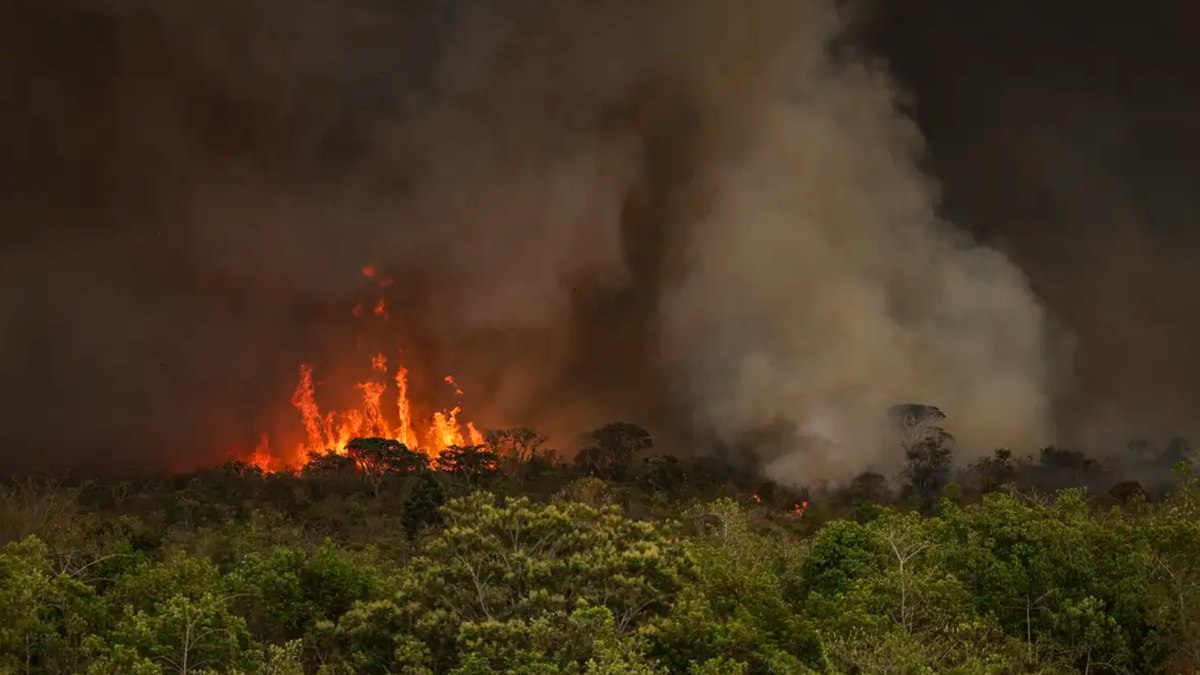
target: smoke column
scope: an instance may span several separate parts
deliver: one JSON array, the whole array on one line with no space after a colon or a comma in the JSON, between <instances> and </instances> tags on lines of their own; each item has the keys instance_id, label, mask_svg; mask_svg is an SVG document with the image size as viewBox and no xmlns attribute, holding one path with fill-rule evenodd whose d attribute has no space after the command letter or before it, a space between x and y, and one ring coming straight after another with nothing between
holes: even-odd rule
<instances>
[{"instance_id":1,"label":"smoke column","mask_svg":"<svg viewBox=\"0 0 1200 675\"><path fill-rule=\"evenodd\" d=\"M1053 387L1045 319L1021 272L996 251L974 245L937 217L938 188L919 168L924 144L885 68L847 46L848 21L831 0L617 0L605 2L274 0L54 2L18 3L0 22L17 100L2 121L18 152L3 169L5 222L0 352L7 400L2 421L10 464L165 466L169 456L216 460L223 445L290 420L287 396L300 360L346 369L348 304L361 285L360 266L374 264L399 281L394 335L429 373L455 372L484 424L533 424L563 438L614 418L646 423L665 444L731 444L781 422L792 430L765 458L768 474L785 481L840 477L891 456L875 425L890 403L913 400L940 406L968 452L1050 440Z\"/></svg>"}]
</instances>

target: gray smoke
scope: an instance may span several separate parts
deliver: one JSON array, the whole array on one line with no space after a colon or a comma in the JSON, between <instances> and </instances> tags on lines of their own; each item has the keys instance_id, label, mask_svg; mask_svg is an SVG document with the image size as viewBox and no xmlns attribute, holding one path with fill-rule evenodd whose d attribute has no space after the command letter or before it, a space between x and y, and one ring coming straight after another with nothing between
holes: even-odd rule
<instances>
[{"instance_id":1,"label":"gray smoke","mask_svg":"<svg viewBox=\"0 0 1200 675\"><path fill-rule=\"evenodd\" d=\"M284 424L295 364L304 359L332 371L359 367L348 308L365 287L358 268L371 263L398 280L389 332L434 375L453 371L469 394L472 413L486 424L532 424L563 436L618 417L646 424L670 444L713 438L731 444L783 421L796 432L768 462L768 474L789 481L841 476L894 455L877 426L890 403L913 400L940 406L967 452L1048 441L1053 381L1045 320L1021 273L996 251L974 245L937 217L938 189L918 167L924 145L884 67L842 45L849 21L830 0L616 0L605 2L290 0L187 2L114 0L85 7L62 0L14 9L9 48L24 95L6 127L21 141L5 209L20 228L5 241L4 266L26 292L4 294L3 364L14 401L4 422L13 443L71 461L130 461L175 453L211 458L230 437Z\"/></svg>"}]
</instances>

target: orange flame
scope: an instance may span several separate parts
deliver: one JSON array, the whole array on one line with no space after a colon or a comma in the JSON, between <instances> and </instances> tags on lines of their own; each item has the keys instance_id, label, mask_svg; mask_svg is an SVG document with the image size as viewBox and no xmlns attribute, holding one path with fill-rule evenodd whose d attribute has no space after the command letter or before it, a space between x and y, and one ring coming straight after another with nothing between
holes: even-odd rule
<instances>
[{"instance_id":1,"label":"orange flame","mask_svg":"<svg viewBox=\"0 0 1200 675\"><path fill-rule=\"evenodd\" d=\"M432 456L449 446L475 445L484 444L484 436L470 420L460 421L463 405L457 404L450 409L434 412L423 438L417 434L409 388L409 370L396 362L391 382L395 384L396 418L394 426L385 411L384 397L390 398L389 381L371 380L356 384L362 404L354 409L338 412L323 412L317 402L313 367L303 363L299 368L300 377L291 399L292 406L299 412L304 440L296 447L295 456L286 457L272 451L268 437L264 434L254 451L236 453L245 461L266 471L303 464L309 452L324 452L328 450L344 454L346 444L355 438L376 437L391 439ZM370 358L371 372L388 374L388 358L377 352ZM372 309L372 314L387 320L387 300L381 297ZM463 392L452 375L446 375L444 381L452 387L456 396L462 398ZM374 264L362 267L363 277L376 278L378 271ZM351 313L361 319L365 313L364 303L358 302ZM378 281L380 286L391 285L391 278Z\"/></svg>"},{"instance_id":2,"label":"orange flame","mask_svg":"<svg viewBox=\"0 0 1200 675\"><path fill-rule=\"evenodd\" d=\"M395 380L398 400L397 407L399 422L395 439L410 448L416 448L420 446L412 424L411 406L408 395L407 369L402 366L397 369Z\"/></svg>"},{"instance_id":3,"label":"orange flame","mask_svg":"<svg viewBox=\"0 0 1200 675\"><path fill-rule=\"evenodd\" d=\"M371 366L373 370L385 373L387 372L387 358L381 353L377 353L372 359Z\"/></svg>"},{"instance_id":4,"label":"orange flame","mask_svg":"<svg viewBox=\"0 0 1200 675\"><path fill-rule=\"evenodd\" d=\"M761 503L761 498L758 494L754 494L753 496L752 494L752 500L757 504Z\"/></svg>"},{"instance_id":5,"label":"orange flame","mask_svg":"<svg viewBox=\"0 0 1200 675\"><path fill-rule=\"evenodd\" d=\"M810 503L806 500L798 503L794 506L793 510L793 514L799 517L803 517L805 514Z\"/></svg>"},{"instance_id":6,"label":"orange flame","mask_svg":"<svg viewBox=\"0 0 1200 675\"><path fill-rule=\"evenodd\" d=\"M255 467L264 472L270 472L279 468L280 463L276 457L271 453L269 438L266 434L261 434L258 446L248 455L244 461L248 464Z\"/></svg>"},{"instance_id":7,"label":"orange flame","mask_svg":"<svg viewBox=\"0 0 1200 675\"><path fill-rule=\"evenodd\" d=\"M423 444L413 429L413 419L408 391L408 369L399 366L395 376L397 403L397 424L393 427L383 411L383 398L388 388L385 382L374 381L362 382L357 385L361 395L362 403L360 408L341 412L322 413L315 399L316 389L313 379L313 368L303 364L300 369L300 381L293 395L292 403L300 413L305 432L306 440L298 450L298 457L303 458L309 452L323 452L330 449L340 453L351 439L365 437L380 437L395 440L412 449L418 449L432 455L447 447L483 443L483 436L471 421L460 422L461 405L434 413ZM383 356L378 354L371 360L374 370L385 370Z\"/></svg>"}]
</instances>

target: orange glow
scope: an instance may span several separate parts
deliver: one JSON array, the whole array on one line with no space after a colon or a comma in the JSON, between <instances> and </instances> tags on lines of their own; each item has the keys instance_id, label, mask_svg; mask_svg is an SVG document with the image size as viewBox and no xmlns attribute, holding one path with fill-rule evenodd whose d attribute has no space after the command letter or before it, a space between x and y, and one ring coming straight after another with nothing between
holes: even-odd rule
<instances>
[{"instance_id":1,"label":"orange glow","mask_svg":"<svg viewBox=\"0 0 1200 675\"><path fill-rule=\"evenodd\" d=\"M806 500L798 503L794 506L793 510L793 514L798 517L802 517L805 515L806 511L809 506L809 502Z\"/></svg>"},{"instance_id":2,"label":"orange glow","mask_svg":"<svg viewBox=\"0 0 1200 675\"><path fill-rule=\"evenodd\" d=\"M419 444L412 422L411 406L408 394L407 368L401 367L396 372L395 381L397 388L397 409L399 423L396 432L396 439L410 448L418 448Z\"/></svg>"},{"instance_id":3,"label":"orange glow","mask_svg":"<svg viewBox=\"0 0 1200 675\"><path fill-rule=\"evenodd\" d=\"M372 359L371 366L373 370L385 373L387 372L387 358L381 353L377 353Z\"/></svg>"},{"instance_id":4,"label":"orange glow","mask_svg":"<svg viewBox=\"0 0 1200 675\"><path fill-rule=\"evenodd\" d=\"M475 426L473 422L469 421L466 424L468 435L468 440L471 445L485 445L485 439L483 435Z\"/></svg>"},{"instance_id":5,"label":"orange glow","mask_svg":"<svg viewBox=\"0 0 1200 675\"><path fill-rule=\"evenodd\" d=\"M752 495L752 500L757 504L761 503L761 497L757 494Z\"/></svg>"},{"instance_id":6,"label":"orange glow","mask_svg":"<svg viewBox=\"0 0 1200 675\"><path fill-rule=\"evenodd\" d=\"M389 438L433 457L449 446L479 445L484 443L484 436L472 422L461 420L462 404L432 413L428 430L421 439L415 431L408 382L409 371L401 365L397 368L393 379L396 402L396 419L394 424L384 412L384 398L390 394L388 381L370 380L356 384L361 401L358 408L337 412L323 412L317 402L313 368L308 365L300 365L300 378L291 400L300 417L305 438L291 457L282 457L270 449L269 441L265 435L257 448L243 457L245 461L266 470L277 470L302 464L309 452L324 452L330 449L343 455L345 445L354 438L371 437ZM386 358L380 353L371 358L372 371L387 372ZM455 395L462 395L455 383Z\"/></svg>"},{"instance_id":7,"label":"orange glow","mask_svg":"<svg viewBox=\"0 0 1200 675\"><path fill-rule=\"evenodd\" d=\"M274 471L280 468L280 463L276 457L271 453L269 438L266 434L261 434L258 446L248 455L244 461L248 464L255 467L264 472L269 472Z\"/></svg>"},{"instance_id":8,"label":"orange glow","mask_svg":"<svg viewBox=\"0 0 1200 675\"><path fill-rule=\"evenodd\" d=\"M254 451L234 453L244 461L266 471L297 468L305 462L309 452L322 453L329 450L344 454L346 444L354 438L377 437L393 440L433 457L446 447L484 444L484 437L472 421L461 419L463 410L461 401L449 409L432 412L427 422L416 420L409 384L409 370L401 363L390 363L381 351L369 357L370 373L367 379L356 384L359 403L350 409L341 411L322 410L317 401L317 382L314 378L314 368L308 364L299 365L299 378L290 402L299 415L301 441L289 452L271 448L270 439L264 434ZM378 271L372 264L362 267L363 277L376 278L379 286L391 285L392 279L377 279ZM387 300L381 297L371 311L372 315L388 320ZM443 378L459 399L464 393L453 376L448 375ZM355 317L363 318L366 313L364 303L358 302L351 311ZM423 435L416 432L418 425L428 429ZM394 421L389 411L394 401Z\"/></svg>"}]
</instances>

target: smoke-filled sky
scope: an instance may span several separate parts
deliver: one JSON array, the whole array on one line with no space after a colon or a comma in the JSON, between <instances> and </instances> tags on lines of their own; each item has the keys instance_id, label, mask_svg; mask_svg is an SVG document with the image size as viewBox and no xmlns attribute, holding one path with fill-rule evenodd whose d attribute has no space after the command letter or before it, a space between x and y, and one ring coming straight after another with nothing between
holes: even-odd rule
<instances>
[{"instance_id":1,"label":"smoke-filled sky","mask_svg":"<svg viewBox=\"0 0 1200 675\"><path fill-rule=\"evenodd\" d=\"M1200 57L1195 4L1179 0L1140 14L941 1L843 5L830 0L382 1L374 0L19 0L0 11L3 157L0 161L2 462L7 468L150 469L218 461L232 447L297 425L289 401L299 362L351 383L374 348L403 349L419 402L441 405L440 375L452 371L467 394L467 412L486 426L532 424L569 448L571 435L615 418L646 424L665 449L682 453L719 445L759 454L769 476L789 481L836 477L890 460L878 426L891 403L918 401L942 407L966 455L1005 445L1026 451L1055 440L1092 447L1200 431L1195 262L1200 256L1200 92L1192 85ZM368 263L392 278L388 323L366 326L349 308L380 293L359 271Z\"/></svg>"}]
</instances>

